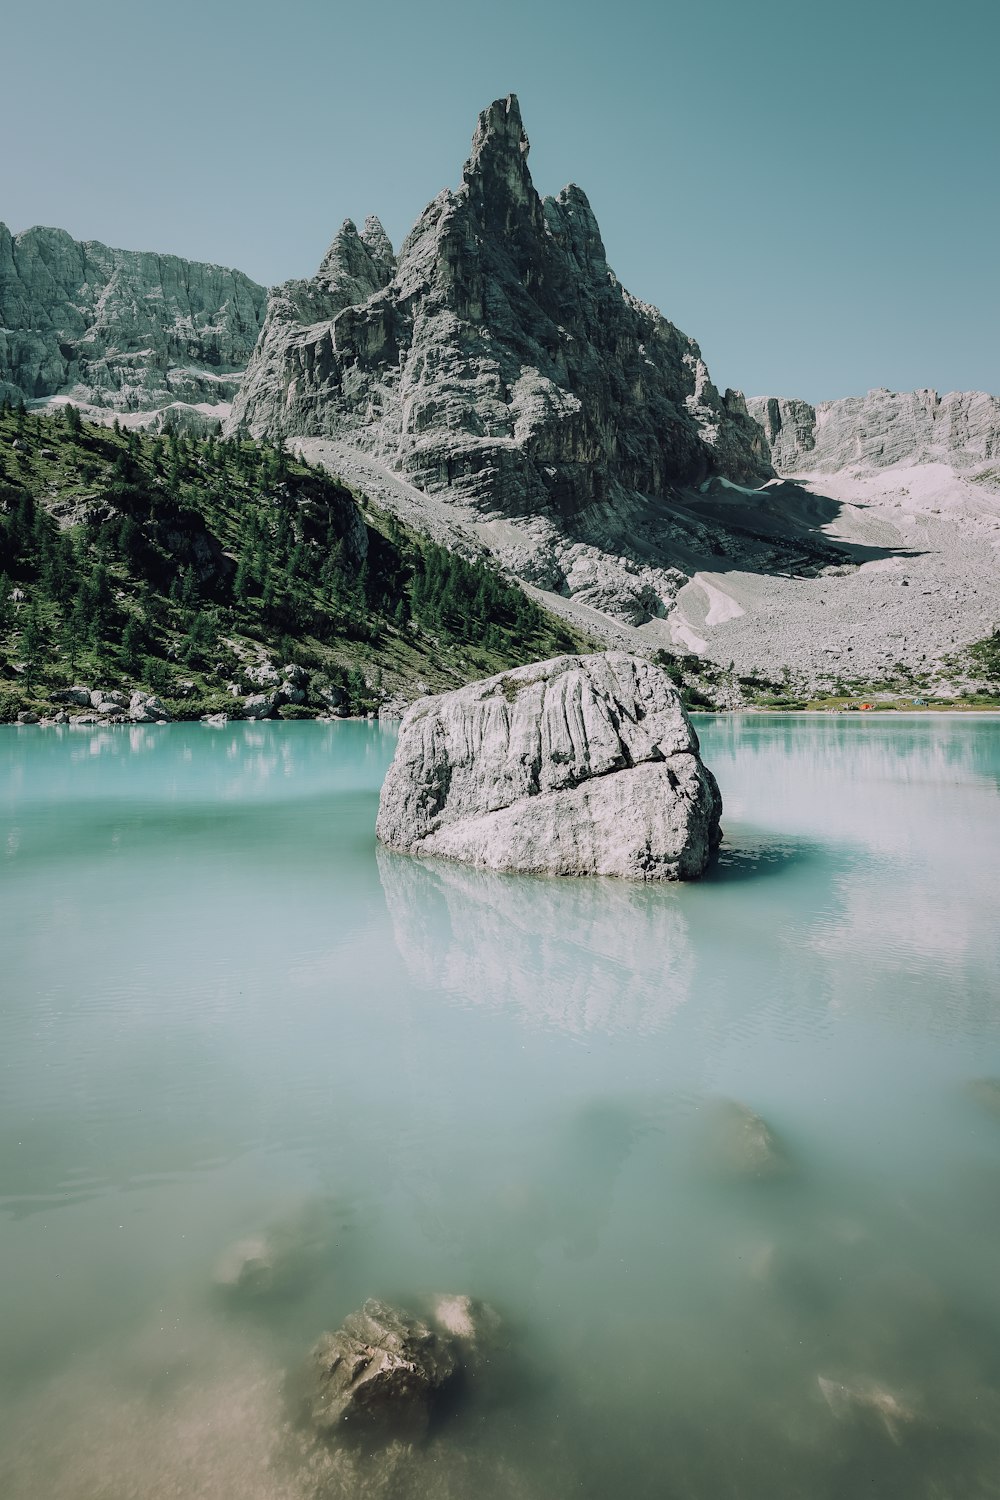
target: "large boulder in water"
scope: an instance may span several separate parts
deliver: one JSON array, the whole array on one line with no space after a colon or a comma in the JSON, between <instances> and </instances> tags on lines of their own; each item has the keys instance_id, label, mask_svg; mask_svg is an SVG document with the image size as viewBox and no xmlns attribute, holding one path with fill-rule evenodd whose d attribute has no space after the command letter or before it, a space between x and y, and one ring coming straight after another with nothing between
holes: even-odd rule
<instances>
[{"instance_id":1,"label":"large boulder in water","mask_svg":"<svg viewBox=\"0 0 1000 1500\"><path fill-rule=\"evenodd\" d=\"M512 670L448 693L417 701L403 718L395 756L381 792L377 836L388 847L412 854L446 857L496 870L558 875L604 875L646 880L698 878L720 841L721 798L714 778L700 760L698 739L671 679L649 661L623 652L588 656L564 656Z\"/></svg>"}]
</instances>

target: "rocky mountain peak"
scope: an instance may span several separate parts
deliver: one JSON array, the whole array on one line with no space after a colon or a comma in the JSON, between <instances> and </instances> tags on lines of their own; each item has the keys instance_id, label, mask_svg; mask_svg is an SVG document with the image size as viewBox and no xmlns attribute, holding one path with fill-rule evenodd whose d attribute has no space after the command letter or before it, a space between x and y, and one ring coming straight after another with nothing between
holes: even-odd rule
<instances>
[{"instance_id":1,"label":"rocky mountain peak","mask_svg":"<svg viewBox=\"0 0 1000 1500\"><path fill-rule=\"evenodd\" d=\"M543 204L548 233L579 272L606 279L610 276L605 249L597 220L584 189L572 183L565 187L554 197L545 197Z\"/></svg>"},{"instance_id":2,"label":"rocky mountain peak","mask_svg":"<svg viewBox=\"0 0 1000 1500\"><path fill-rule=\"evenodd\" d=\"M197 404L213 414L232 399L261 330L267 301L266 290L236 270L155 253L120 250L95 241L78 242L62 229L35 227L14 235L0 223L0 388L14 399L44 399L59 394L117 412L143 411L179 402Z\"/></svg>"},{"instance_id":3,"label":"rocky mountain peak","mask_svg":"<svg viewBox=\"0 0 1000 1500\"><path fill-rule=\"evenodd\" d=\"M373 214L369 214L364 221L364 227L360 237L368 249L373 259L391 269L395 266L395 257L391 241L379 218Z\"/></svg>"},{"instance_id":4,"label":"rocky mountain peak","mask_svg":"<svg viewBox=\"0 0 1000 1500\"><path fill-rule=\"evenodd\" d=\"M465 180L477 174L494 170L497 164L505 161L519 165L525 161L530 149L530 144L524 128L518 99L513 93L496 101L480 113L473 137L471 152L463 173Z\"/></svg>"},{"instance_id":5,"label":"rocky mountain peak","mask_svg":"<svg viewBox=\"0 0 1000 1500\"><path fill-rule=\"evenodd\" d=\"M588 527L626 553L633 523L619 520L632 505L655 504L717 472L738 483L771 477L764 437L736 396L722 397L708 377L697 345L651 306L625 291L609 267L596 217L584 191L574 183L542 202L528 169L528 141L515 95L482 111L459 186L441 193L424 210L393 261L381 226L344 224L314 281L278 288L231 420L231 431L245 425L256 435L345 439L425 491L504 519L533 517L564 532ZM643 585L641 610L663 607ZM546 565L540 572L562 588L559 569Z\"/></svg>"},{"instance_id":6,"label":"rocky mountain peak","mask_svg":"<svg viewBox=\"0 0 1000 1500\"><path fill-rule=\"evenodd\" d=\"M388 259L375 239L377 248L373 250L371 238L360 235L354 222L349 218L344 220L321 263L316 279L320 286L334 298L335 306L331 306L329 316L344 307L364 302L383 288L390 279L394 265L390 244ZM387 236L379 223L385 244L389 244Z\"/></svg>"},{"instance_id":7,"label":"rocky mountain peak","mask_svg":"<svg viewBox=\"0 0 1000 1500\"><path fill-rule=\"evenodd\" d=\"M477 226L488 239L498 243L506 236L515 252L525 237L536 237L543 231L544 217L540 199L534 188L527 163L529 141L524 129L516 96L496 101L480 114L473 140L471 154L463 169L462 193L466 195Z\"/></svg>"}]
</instances>

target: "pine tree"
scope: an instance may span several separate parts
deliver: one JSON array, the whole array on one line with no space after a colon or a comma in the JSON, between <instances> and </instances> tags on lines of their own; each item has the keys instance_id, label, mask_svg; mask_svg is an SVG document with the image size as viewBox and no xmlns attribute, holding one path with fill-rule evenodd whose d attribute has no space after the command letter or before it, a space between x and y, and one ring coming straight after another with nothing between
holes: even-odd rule
<instances>
[{"instance_id":1,"label":"pine tree","mask_svg":"<svg viewBox=\"0 0 1000 1500\"><path fill-rule=\"evenodd\" d=\"M20 638L20 651L24 661L23 680L27 689L31 691L44 660L45 650L45 631L33 602L25 616Z\"/></svg>"},{"instance_id":2,"label":"pine tree","mask_svg":"<svg viewBox=\"0 0 1000 1500\"><path fill-rule=\"evenodd\" d=\"M136 615L130 615L126 623L121 642L121 654L124 665L130 671L136 671L140 664L141 657L145 647L145 633Z\"/></svg>"},{"instance_id":3,"label":"pine tree","mask_svg":"<svg viewBox=\"0 0 1000 1500\"><path fill-rule=\"evenodd\" d=\"M233 596L236 603L242 605L247 602L250 590L251 568L246 552L240 557L233 583Z\"/></svg>"},{"instance_id":4,"label":"pine tree","mask_svg":"<svg viewBox=\"0 0 1000 1500\"><path fill-rule=\"evenodd\" d=\"M12 599L13 586L7 574L3 572L0 576L0 636L8 629L14 618Z\"/></svg>"}]
</instances>

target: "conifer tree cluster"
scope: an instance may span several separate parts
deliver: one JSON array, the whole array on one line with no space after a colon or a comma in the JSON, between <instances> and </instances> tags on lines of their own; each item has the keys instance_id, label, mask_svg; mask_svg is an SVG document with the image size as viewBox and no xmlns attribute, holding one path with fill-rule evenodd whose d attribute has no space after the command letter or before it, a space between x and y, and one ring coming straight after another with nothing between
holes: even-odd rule
<instances>
[{"instance_id":1,"label":"conifer tree cluster","mask_svg":"<svg viewBox=\"0 0 1000 1500\"><path fill-rule=\"evenodd\" d=\"M328 475L268 443L167 431L154 436L131 428L92 425L69 403L58 413L28 413L5 402L0 409L0 690L7 698L44 696L44 689L87 678L123 681L168 695L194 678L191 712L217 696L253 648L302 664L343 685L354 707L373 706L373 680L404 686L408 677L464 679L579 646L578 640L501 574L415 536L389 515L381 515Z\"/></svg>"}]
</instances>

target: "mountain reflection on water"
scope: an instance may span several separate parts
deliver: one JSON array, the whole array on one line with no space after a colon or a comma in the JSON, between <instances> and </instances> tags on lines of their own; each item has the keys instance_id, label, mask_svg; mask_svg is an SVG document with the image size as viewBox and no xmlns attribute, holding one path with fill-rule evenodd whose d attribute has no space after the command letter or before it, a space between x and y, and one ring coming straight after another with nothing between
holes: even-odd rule
<instances>
[{"instance_id":1,"label":"mountain reflection on water","mask_svg":"<svg viewBox=\"0 0 1000 1500\"><path fill-rule=\"evenodd\" d=\"M3 731L0 740L3 1003L0 1018L0 1321L0 1493L11 1500L208 1495L219 1500L331 1500L346 1496L691 1497L993 1497L1000 1465L1000 1300L994 1266L1000 1223L1000 923L1000 720L732 717L699 721L705 756L723 786L725 846L708 879L685 888L507 877L378 851L373 814L394 738L371 724L284 724ZM368 1457L316 1449L291 1419L286 1382L316 1338L373 1294L409 1305L441 1289L484 1296L508 1318L519 1373L494 1404L457 1409L423 1447Z\"/></svg>"}]
</instances>

